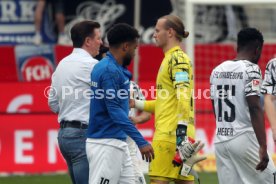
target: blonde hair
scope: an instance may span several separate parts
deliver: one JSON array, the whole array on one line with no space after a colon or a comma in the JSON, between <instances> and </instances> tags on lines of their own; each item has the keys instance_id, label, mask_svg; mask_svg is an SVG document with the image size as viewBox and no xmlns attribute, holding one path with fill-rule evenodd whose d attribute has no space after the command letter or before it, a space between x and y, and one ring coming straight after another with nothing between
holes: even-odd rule
<instances>
[{"instance_id":1,"label":"blonde hair","mask_svg":"<svg viewBox=\"0 0 276 184\"><path fill-rule=\"evenodd\" d=\"M180 41L182 41L183 38L187 38L189 36L189 32L185 31L185 27L181 19L178 17L174 15L166 15L160 18L161 19L166 19L165 26L166 29L173 28L171 29L175 30L176 34L176 38Z\"/></svg>"}]
</instances>

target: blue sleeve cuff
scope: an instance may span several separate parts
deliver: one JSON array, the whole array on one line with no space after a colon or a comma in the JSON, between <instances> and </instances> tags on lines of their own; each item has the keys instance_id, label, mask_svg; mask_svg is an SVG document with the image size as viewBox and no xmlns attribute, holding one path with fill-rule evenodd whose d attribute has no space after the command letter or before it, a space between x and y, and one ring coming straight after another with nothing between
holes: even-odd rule
<instances>
[{"instance_id":1,"label":"blue sleeve cuff","mask_svg":"<svg viewBox=\"0 0 276 184\"><path fill-rule=\"evenodd\" d=\"M142 148L148 145L151 145L149 143L145 141L146 143L139 145L138 144L138 148Z\"/></svg>"}]
</instances>

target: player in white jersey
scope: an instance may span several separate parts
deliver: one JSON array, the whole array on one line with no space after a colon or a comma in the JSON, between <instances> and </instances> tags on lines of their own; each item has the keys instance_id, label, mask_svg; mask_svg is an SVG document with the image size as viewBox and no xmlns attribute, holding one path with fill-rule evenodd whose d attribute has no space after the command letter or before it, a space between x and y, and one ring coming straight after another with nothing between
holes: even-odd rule
<instances>
[{"instance_id":1,"label":"player in white jersey","mask_svg":"<svg viewBox=\"0 0 276 184\"><path fill-rule=\"evenodd\" d=\"M137 151L137 146L135 142L128 136L127 139L128 146L129 148L130 154L133 164L134 168L135 180L135 184L146 184L146 183L142 169L142 164L143 162L140 155L140 152ZM129 117L134 124L139 124L144 123L150 119L151 115L152 114L144 111L142 111L139 115L137 111L135 108L131 108L129 112ZM145 100L145 98L140 88L135 82L131 81L130 86L130 91L131 95L134 99L141 100Z\"/></svg>"},{"instance_id":2,"label":"player in white jersey","mask_svg":"<svg viewBox=\"0 0 276 184\"><path fill-rule=\"evenodd\" d=\"M266 67L264 80L263 82L261 91L264 95L264 105L267 116L269 120L273 136L273 139L276 144L276 100L276 58L275 58L271 60L270 60L267 65Z\"/></svg>"},{"instance_id":3,"label":"player in white jersey","mask_svg":"<svg viewBox=\"0 0 276 184\"><path fill-rule=\"evenodd\" d=\"M264 125L264 118L259 96L260 95L261 73L259 66L257 64L261 54L263 43L263 37L261 33L254 28L245 28L238 33L238 40L237 55L236 59L223 62L213 70L210 78L212 103L216 118L216 130L215 147L217 171L220 184L273 184L274 180L273 172L275 171L272 159L268 155L267 150L266 137Z\"/></svg>"}]
</instances>

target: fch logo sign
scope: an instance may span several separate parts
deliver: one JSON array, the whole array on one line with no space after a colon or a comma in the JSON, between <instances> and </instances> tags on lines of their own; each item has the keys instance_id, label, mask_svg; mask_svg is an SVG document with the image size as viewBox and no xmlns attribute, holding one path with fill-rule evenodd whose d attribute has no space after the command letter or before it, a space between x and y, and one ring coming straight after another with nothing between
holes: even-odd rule
<instances>
[{"instance_id":1,"label":"fch logo sign","mask_svg":"<svg viewBox=\"0 0 276 184\"><path fill-rule=\"evenodd\" d=\"M21 68L21 73L23 77L23 80L28 82L37 81L41 81L48 80L50 79L53 72L53 66L50 60L44 57L39 56L35 56L35 57L28 58L24 63Z\"/></svg>"},{"instance_id":2,"label":"fch logo sign","mask_svg":"<svg viewBox=\"0 0 276 184\"><path fill-rule=\"evenodd\" d=\"M30 46L23 45L25 46L17 46L16 49L16 54L17 66L18 76L20 81L32 82L39 81L47 81L51 79L51 76L54 70L54 65L55 67L54 60L53 47L49 45L45 45L37 47L38 46L34 46L28 45Z\"/></svg>"}]
</instances>

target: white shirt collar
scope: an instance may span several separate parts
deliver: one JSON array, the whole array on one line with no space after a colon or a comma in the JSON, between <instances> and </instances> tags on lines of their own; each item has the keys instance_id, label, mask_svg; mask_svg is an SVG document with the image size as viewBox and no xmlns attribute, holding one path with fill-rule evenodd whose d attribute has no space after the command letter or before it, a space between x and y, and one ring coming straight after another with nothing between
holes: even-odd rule
<instances>
[{"instance_id":1,"label":"white shirt collar","mask_svg":"<svg viewBox=\"0 0 276 184\"><path fill-rule=\"evenodd\" d=\"M85 49L79 48L74 48L72 52L72 53L76 53L80 54L84 56L89 56L93 58L93 56L88 53Z\"/></svg>"}]
</instances>

